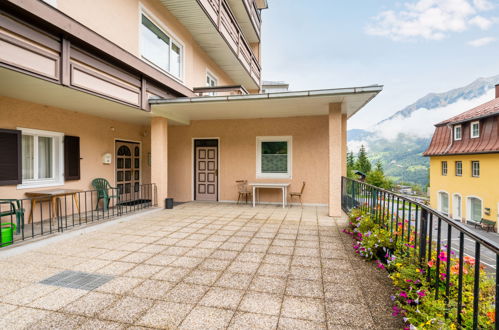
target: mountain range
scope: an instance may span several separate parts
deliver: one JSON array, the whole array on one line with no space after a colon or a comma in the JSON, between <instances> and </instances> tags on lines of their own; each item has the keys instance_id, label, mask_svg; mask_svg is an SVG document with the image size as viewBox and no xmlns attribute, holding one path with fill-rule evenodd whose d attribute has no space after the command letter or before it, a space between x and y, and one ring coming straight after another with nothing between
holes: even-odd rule
<instances>
[{"instance_id":1,"label":"mountain range","mask_svg":"<svg viewBox=\"0 0 499 330\"><path fill-rule=\"evenodd\" d=\"M468 85L441 93L430 93L372 126L366 129L352 129L348 131L348 146L350 151L357 152L361 145L365 145L368 151L369 158L374 162L381 161L387 175L396 182L410 182L424 186L428 185L428 174L429 160L421 155L429 146L434 128L434 124L477 106L494 98L494 86L499 83L499 75L491 77L477 79Z\"/></svg>"}]
</instances>

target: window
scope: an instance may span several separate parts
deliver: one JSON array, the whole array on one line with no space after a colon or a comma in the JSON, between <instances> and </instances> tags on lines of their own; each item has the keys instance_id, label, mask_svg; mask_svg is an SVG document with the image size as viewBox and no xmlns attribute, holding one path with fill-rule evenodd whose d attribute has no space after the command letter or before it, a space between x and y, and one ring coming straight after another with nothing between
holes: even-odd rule
<instances>
[{"instance_id":1,"label":"window","mask_svg":"<svg viewBox=\"0 0 499 330\"><path fill-rule=\"evenodd\" d=\"M208 72L206 78L206 85L209 87L214 87L218 85L217 80L213 75ZM211 92L207 94L209 95L214 96L217 94L215 92Z\"/></svg>"},{"instance_id":2,"label":"window","mask_svg":"<svg viewBox=\"0 0 499 330\"><path fill-rule=\"evenodd\" d=\"M472 122L470 126L470 137L473 138L478 138L480 135L480 123L477 121L473 122Z\"/></svg>"},{"instance_id":3,"label":"window","mask_svg":"<svg viewBox=\"0 0 499 330\"><path fill-rule=\"evenodd\" d=\"M462 127L461 125L457 125L455 126L454 127L454 140L461 140L462 138Z\"/></svg>"},{"instance_id":4,"label":"window","mask_svg":"<svg viewBox=\"0 0 499 330\"><path fill-rule=\"evenodd\" d=\"M480 175L480 165L479 161L472 161L472 177L479 177Z\"/></svg>"},{"instance_id":5,"label":"window","mask_svg":"<svg viewBox=\"0 0 499 330\"><path fill-rule=\"evenodd\" d=\"M291 161L292 147L292 137L288 136L289 137L257 137L257 178L291 178L292 174L292 165Z\"/></svg>"},{"instance_id":6,"label":"window","mask_svg":"<svg viewBox=\"0 0 499 330\"><path fill-rule=\"evenodd\" d=\"M441 164L441 172L443 176L446 176L447 174L447 169L448 171L447 165L447 161L442 161Z\"/></svg>"},{"instance_id":7,"label":"window","mask_svg":"<svg viewBox=\"0 0 499 330\"><path fill-rule=\"evenodd\" d=\"M462 218L462 205L461 196L458 194L454 194L453 197L453 218L457 220L461 220Z\"/></svg>"},{"instance_id":8,"label":"window","mask_svg":"<svg viewBox=\"0 0 499 330\"><path fill-rule=\"evenodd\" d=\"M18 188L31 187L41 187L46 186L59 185L63 183L63 168L62 164L63 160L63 134L54 132L26 129L21 129L22 133L22 146L21 150L22 160L22 183Z\"/></svg>"},{"instance_id":9,"label":"window","mask_svg":"<svg viewBox=\"0 0 499 330\"><path fill-rule=\"evenodd\" d=\"M456 161L455 164L455 175L458 176L462 176L462 161Z\"/></svg>"},{"instance_id":10,"label":"window","mask_svg":"<svg viewBox=\"0 0 499 330\"><path fill-rule=\"evenodd\" d=\"M447 215L449 214L449 197L448 193L444 192L440 192L438 193L439 201L439 210L442 214Z\"/></svg>"},{"instance_id":11,"label":"window","mask_svg":"<svg viewBox=\"0 0 499 330\"><path fill-rule=\"evenodd\" d=\"M149 18L142 14L141 25L141 56L167 72L180 79L182 72L182 47L149 19Z\"/></svg>"},{"instance_id":12,"label":"window","mask_svg":"<svg viewBox=\"0 0 499 330\"><path fill-rule=\"evenodd\" d=\"M468 197L468 219L471 220L476 221L480 221L482 217L482 200L476 197Z\"/></svg>"},{"instance_id":13,"label":"window","mask_svg":"<svg viewBox=\"0 0 499 330\"><path fill-rule=\"evenodd\" d=\"M57 0L44 0L42 1L54 7L57 7Z\"/></svg>"}]
</instances>

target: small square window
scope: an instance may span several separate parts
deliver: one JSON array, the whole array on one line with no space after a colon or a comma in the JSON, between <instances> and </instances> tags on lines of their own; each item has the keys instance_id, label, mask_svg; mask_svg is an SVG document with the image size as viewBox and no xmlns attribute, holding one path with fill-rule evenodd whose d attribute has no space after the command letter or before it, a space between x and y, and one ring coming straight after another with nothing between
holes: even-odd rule
<instances>
[{"instance_id":1,"label":"small square window","mask_svg":"<svg viewBox=\"0 0 499 330\"><path fill-rule=\"evenodd\" d=\"M454 140L461 140L462 138L462 127L461 125L457 125L455 126L454 127Z\"/></svg>"},{"instance_id":2,"label":"small square window","mask_svg":"<svg viewBox=\"0 0 499 330\"><path fill-rule=\"evenodd\" d=\"M480 135L480 123L477 121L470 123L470 137L473 138L478 138Z\"/></svg>"},{"instance_id":3,"label":"small square window","mask_svg":"<svg viewBox=\"0 0 499 330\"><path fill-rule=\"evenodd\" d=\"M447 161L442 161L441 164L441 172L443 176L446 176L448 171Z\"/></svg>"},{"instance_id":4,"label":"small square window","mask_svg":"<svg viewBox=\"0 0 499 330\"><path fill-rule=\"evenodd\" d=\"M292 137L257 137L257 178L291 178L291 169Z\"/></svg>"},{"instance_id":5,"label":"small square window","mask_svg":"<svg viewBox=\"0 0 499 330\"><path fill-rule=\"evenodd\" d=\"M455 164L455 175L458 176L462 176L462 161L456 161Z\"/></svg>"},{"instance_id":6,"label":"small square window","mask_svg":"<svg viewBox=\"0 0 499 330\"><path fill-rule=\"evenodd\" d=\"M480 175L480 165L479 161L472 161L472 176L475 177L479 177Z\"/></svg>"}]
</instances>

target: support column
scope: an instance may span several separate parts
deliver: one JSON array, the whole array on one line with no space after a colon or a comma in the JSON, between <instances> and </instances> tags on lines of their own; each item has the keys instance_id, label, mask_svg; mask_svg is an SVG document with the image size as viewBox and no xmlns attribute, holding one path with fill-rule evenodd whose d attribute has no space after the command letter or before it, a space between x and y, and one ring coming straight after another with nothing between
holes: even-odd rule
<instances>
[{"instance_id":1,"label":"support column","mask_svg":"<svg viewBox=\"0 0 499 330\"><path fill-rule=\"evenodd\" d=\"M342 215L341 200L341 176L346 170L343 169L343 164L345 158L346 148L346 132L343 134L343 121L346 121L341 112L342 104L340 103L331 103L329 106L329 204L329 216L333 216L338 217Z\"/></svg>"},{"instance_id":2,"label":"support column","mask_svg":"<svg viewBox=\"0 0 499 330\"><path fill-rule=\"evenodd\" d=\"M168 197L168 121L166 118L158 117L153 117L151 121L151 182L157 184L157 190L158 206L164 206L164 199Z\"/></svg>"},{"instance_id":3,"label":"support column","mask_svg":"<svg viewBox=\"0 0 499 330\"><path fill-rule=\"evenodd\" d=\"M341 128L342 134L342 146L343 150L342 155L342 176L347 176L347 116L346 114L342 114L342 124Z\"/></svg>"}]
</instances>

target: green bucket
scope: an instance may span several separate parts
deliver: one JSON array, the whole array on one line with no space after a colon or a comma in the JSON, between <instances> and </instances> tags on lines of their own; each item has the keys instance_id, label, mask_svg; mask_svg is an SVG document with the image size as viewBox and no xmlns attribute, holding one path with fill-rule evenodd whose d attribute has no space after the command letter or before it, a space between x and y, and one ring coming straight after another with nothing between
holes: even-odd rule
<instances>
[{"instance_id":1,"label":"green bucket","mask_svg":"<svg viewBox=\"0 0 499 330\"><path fill-rule=\"evenodd\" d=\"M8 246L9 245L13 244L14 232L16 228L16 225L11 223L3 223L0 225L1 231L1 240L0 247Z\"/></svg>"}]
</instances>

